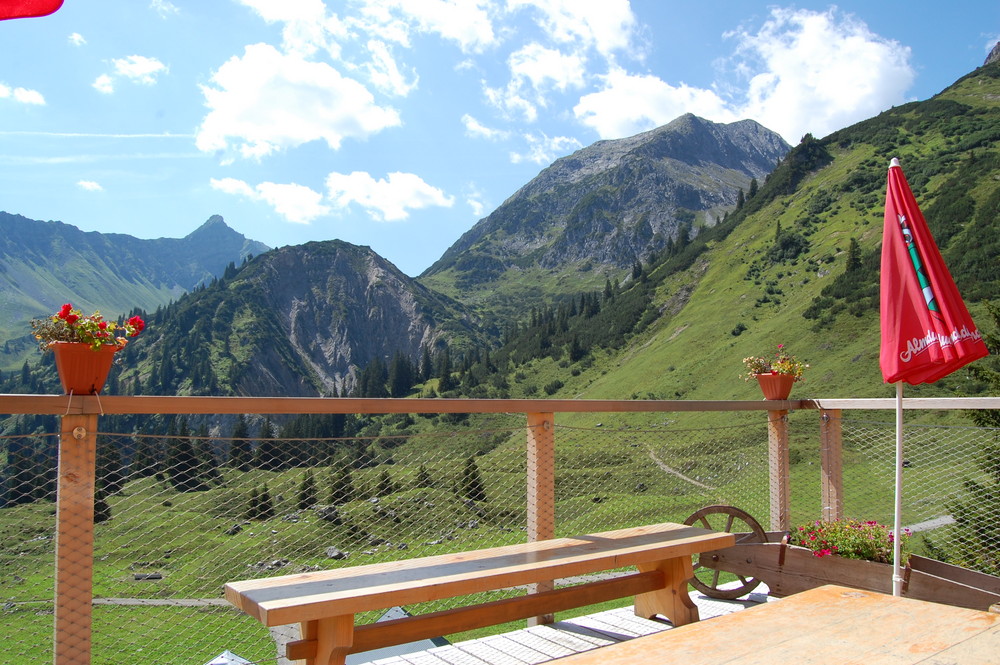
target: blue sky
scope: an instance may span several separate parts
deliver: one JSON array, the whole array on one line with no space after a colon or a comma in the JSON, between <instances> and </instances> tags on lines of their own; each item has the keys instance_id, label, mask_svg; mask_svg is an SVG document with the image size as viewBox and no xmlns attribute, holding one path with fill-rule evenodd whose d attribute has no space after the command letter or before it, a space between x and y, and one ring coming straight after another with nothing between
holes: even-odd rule
<instances>
[{"instance_id":1,"label":"blue sky","mask_svg":"<svg viewBox=\"0 0 1000 665\"><path fill-rule=\"evenodd\" d=\"M620 138L659 126L688 111L721 123L751 117L795 143L808 131L819 137L901 103L928 98L978 66L1000 37L1000 4L996 0L769 4L758 2L636 0L268 0L66 0L62 9L47 17L0 22L0 209L35 219L63 221L87 230L147 237L182 237L216 213L247 237L275 246L336 238L371 247L411 276L421 273L467 230L555 159L598 140Z\"/></svg>"}]
</instances>

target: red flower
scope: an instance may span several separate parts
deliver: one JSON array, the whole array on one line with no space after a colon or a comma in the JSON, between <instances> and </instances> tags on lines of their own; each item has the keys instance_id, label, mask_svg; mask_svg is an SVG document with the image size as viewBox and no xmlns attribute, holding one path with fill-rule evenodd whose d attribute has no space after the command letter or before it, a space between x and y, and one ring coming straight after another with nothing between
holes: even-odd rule
<instances>
[{"instance_id":1,"label":"red flower","mask_svg":"<svg viewBox=\"0 0 1000 665\"><path fill-rule=\"evenodd\" d=\"M73 325L79 318L79 316L74 314L68 314L62 317L68 325Z\"/></svg>"},{"instance_id":2,"label":"red flower","mask_svg":"<svg viewBox=\"0 0 1000 665\"><path fill-rule=\"evenodd\" d=\"M63 305L58 314L58 317L62 319L67 319L72 309L72 306L69 302Z\"/></svg>"},{"instance_id":3,"label":"red flower","mask_svg":"<svg viewBox=\"0 0 1000 665\"><path fill-rule=\"evenodd\" d=\"M107 322L101 320L98 324L98 328L103 331L104 330L106 330L107 326Z\"/></svg>"},{"instance_id":4,"label":"red flower","mask_svg":"<svg viewBox=\"0 0 1000 665\"><path fill-rule=\"evenodd\" d=\"M138 315L131 317L128 321L128 325L135 328L135 332L131 336L135 336L144 330L145 324L143 320Z\"/></svg>"}]
</instances>

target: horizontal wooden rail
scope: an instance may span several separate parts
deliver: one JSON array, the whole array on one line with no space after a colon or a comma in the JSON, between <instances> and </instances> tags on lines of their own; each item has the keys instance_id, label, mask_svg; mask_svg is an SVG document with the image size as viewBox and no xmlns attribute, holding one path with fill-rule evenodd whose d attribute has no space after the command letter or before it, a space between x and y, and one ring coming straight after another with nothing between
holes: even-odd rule
<instances>
[{"instance_id":1,"label":"horizontal wooden rail","mask_svg":"<svg viewBox=\"0 0 1000 665\"><path fill-rule=\"evenodd\" d=\"M770 411L789 411L802 409L849 410L894 410L895 398L784 400L663 400L511 399L372 398L167 396L84 396L0 394L0 414L41 414L45 415L114 414L341 414L353 413L374 414L405 413L595 413ZM1000 397L978 398L903 398L903 408L909 410L1000 409Z\"/></svg>"},{"instance_id":2,"label":"horizontal wooden rail","mask_svg":"<svg viewBox=\"0 0 1000 665\"><path fill-rule=\"evenodd\" d=\"M354 413L377 414L400 413L571 413L712 411L710 412L786 410L808 407L796 400L717 401L667 400L488 399L396 398L253 397L171 396L128 396L0 395L0 413L5 414L157 414L343 414Z\"/></svg>"}]
</instances>

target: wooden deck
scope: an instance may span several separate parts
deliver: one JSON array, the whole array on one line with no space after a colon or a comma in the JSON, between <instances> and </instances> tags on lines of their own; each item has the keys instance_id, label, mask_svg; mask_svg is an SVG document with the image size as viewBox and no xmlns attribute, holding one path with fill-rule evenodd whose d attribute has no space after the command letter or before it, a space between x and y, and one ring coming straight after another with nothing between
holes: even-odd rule
<instances>
[{"instance_id":1,"label":"wooden deck","mask_svg":"<svg viewBox=\"0 0 1000 665\"><path fill-rule=\"evenodd\" d=\"M522 629L512 632L395 656L379 658L375 653L349 655L349 665L368 663L372 665L533 665L672 628L668 622L646 620L635 616L630 606L550 624ZM758 592L752 593L747 600L727 601L709 598L695 591L691 593L691 599L697 604L702 621L733 612L768 601L766 588L761 585ZM289 662L281 659L279 665Z\"/></svg>"}]
</instances>

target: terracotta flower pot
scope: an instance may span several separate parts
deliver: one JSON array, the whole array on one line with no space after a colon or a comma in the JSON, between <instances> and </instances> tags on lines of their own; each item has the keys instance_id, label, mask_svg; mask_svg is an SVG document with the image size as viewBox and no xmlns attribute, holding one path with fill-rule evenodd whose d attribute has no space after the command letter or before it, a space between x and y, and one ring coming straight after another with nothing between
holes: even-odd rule
<instances>
[{"instance_id":1,"label":"terracotta flower pot","mask_svg":"<svg viewBox=\"0 0 1000 665\"><path fill-rule=\"evenodd\" d=\"M49 346L55 354L56 367L65 394L97 394L102 390L111 368L118 346L106 345L95 351L88 344L69 342L54 342Z\"/></svg>"},{"instance_id":2,"label":"terracotta flower pot","mask_svg":"<svg viewBox=\"0 0 1000 665\"><path fill-rule=\"evenodd\" d=\"M766 400L783 400L789 397L794 381L794 377L790 375L772 373L770 374L757 374L756 377Z\"/></svg>"}]
</instances>

